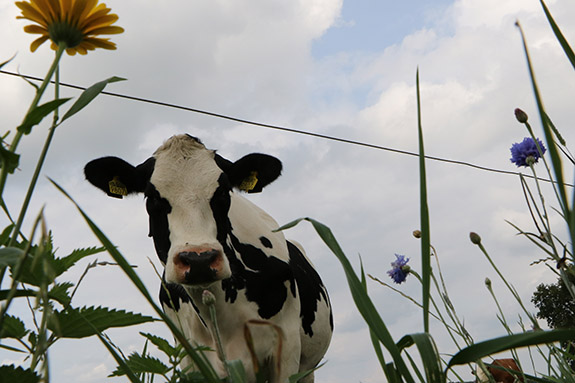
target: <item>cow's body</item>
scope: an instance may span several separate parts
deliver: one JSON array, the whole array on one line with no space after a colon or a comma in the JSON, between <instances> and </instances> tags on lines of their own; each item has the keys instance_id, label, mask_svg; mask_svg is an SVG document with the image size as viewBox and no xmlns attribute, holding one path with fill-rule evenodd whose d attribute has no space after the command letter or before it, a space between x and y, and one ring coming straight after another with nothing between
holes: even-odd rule
<instances>
[{"instance_id":1,"label":"cow's body","mask_svg":"<svg viewBox=\"0 0 575 383\"><path fill-rule=\"evenodd\" d=\"M228 360L241 359L249 377L255 379L254 365L244 330L247 326L254 340L255 356L259 366L269 365L270 381L283 383L293 374L314 368L326 352L333 328L329 298L320 278L299 245L287 241L281 232L274 232L278 225L273 218L234 190L258 191L278 177L281 171L281 163L275 158L259 154L249 155L233 163L206 149L200 141L185 134L168 139L150 159L135 168L119 158L108 157L92 161L85 168L87 179L113 197L144 191L150 220L150 234L153 238L157 254L165 267L165 278L168 288L161 291L160 298L166 312L182 329L188 339L217 350L208 306L202 300L205 289L212 293L225 354ZM221 376L225 376L224 369L215 351L205 353ZM313 373L306 381L313 382Z\"/></svg>"},{"instance_id":2,"label":"cow's body","mask_svg":"<svg viewBox=\"0 0 575 383\"><path fill-rule=\"evenodd\" d=\"M496 383L520 383L524 381L521 370L513 358L506 358L504 359L496 359L489 364L486 364L488 373L491 375ZM477 375L476 382L479 383L489 383L490 381L489 376L478 366L476 374ZM512 372L506 371L508 370L512 371Z\"/></svg>"}]
</instances>

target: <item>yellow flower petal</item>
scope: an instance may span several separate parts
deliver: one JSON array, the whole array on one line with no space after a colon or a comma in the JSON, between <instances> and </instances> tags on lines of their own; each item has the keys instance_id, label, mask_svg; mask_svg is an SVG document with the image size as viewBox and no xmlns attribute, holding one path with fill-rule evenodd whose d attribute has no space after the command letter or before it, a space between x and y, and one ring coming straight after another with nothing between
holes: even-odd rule
<instances>
[{"instance_id":1,"label":"yellow flower petal","mask_svg":"<svg viewBox=\"0 0 575 383\"><path fill-rule=\"evenodd\" d=\"M48 36L48 31L43 27L42 26L33 24L34 25L28 25L24 27L24 31L28 33L35 34L43 34L47 36Z\"/></svg>"},{"instance_id":2,"label":"yellow flower petal","mask_svg":"<svg viewBox=\"0 0 575 383\"><path fill-rule=\"evenodd\" d=\"M113 25L118 19L118 15L110 13L112 10L98 0L28 0L14 2L22 12L16 18L29 20L37 24L24 26L24 32L42 35L31 44L31 50L34 51L42 44L50 38L52 49L57 49L59 44L64 43L68 54L73 55L77 53L84 55L88 52L97 48L110 49L116 49L115 43L110 42L108 38L98 38L98 36L116 34L124 32L123 28Z\"/></svg>"},{"instance_id":3,"label":"yellow flower petal","mask_svg":"<svg viewBox=\"0 0 575 383\"><path fill-rule=\"evenodd\" d=\"M37 48L50 38L49 37L48 35L44 35L33 41L30 47L31 52L35 52Z\"/></svg>"},{"instance_id":4,"label":"yellow flower petal","mask_svg":"<svg viewBox=\"0 0 575 383\"><path fill-rule=\"evenodd\" d=\"M108 39L98 38L87 38L85 42L88 43L88 42L92 44L96 48L101 48L111 50L116 50L116 44L112 42Z\"/></svg>"},{"instance_id":5,"label":"yellow flower petal","mask_svg":"<svg viewBox=\"0 0 575 383\"><path fill-rule=\"evenodd\" d=\"M124 29L120 27L114 26L104 26L106 27L97 28L93 30L89 30L89 34L92 35L96 35L107 34L105 35L114 34L119 34L124 32Z\"/></svg>"},{"instance_id":6,"label":"yellow flower petal","mask_svg":"<svg viewBox=\"0 0 575 383\"><path fill-rule=\"evenodd\" d=\"M45 26L48 24L48 21L41 12L40 12L30 4L25 2L16 2L16 4L22 11L22 16L17 16L17 18L22 19L27 19L42 25Z\"/></svg>"}]
</instances>

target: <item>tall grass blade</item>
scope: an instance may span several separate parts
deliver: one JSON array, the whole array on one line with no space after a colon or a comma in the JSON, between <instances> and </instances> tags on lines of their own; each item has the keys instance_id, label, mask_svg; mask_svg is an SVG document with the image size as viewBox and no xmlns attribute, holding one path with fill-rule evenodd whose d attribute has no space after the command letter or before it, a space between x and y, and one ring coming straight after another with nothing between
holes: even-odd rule
<instances>
[{"instance_id":1,"label":"tall grass blade","mask_svg":"<svg viewBox=\"0 0 575 383\"><path fill-rule=\"evenodd\" d=\"M383 353L380 342L375 333L370 329L370 338L375 352L381 367L382 367L383 371L386 376L388 381L391 381L391 377L386 375L388 372L385 367L386 365L385 359ZM366 294L368 294L366 281L365 274L363 266L363 263L361 263L361 282L363 287Z\"/></svg>"},{"instance_id":2,"label":"tall grass blade","mask_svg":"<svg viewBox=\"0 0 575 383\"><path fill-rule=\"evenodd\" d=\"M414 383L414 379L401 356L400 351L379 314L370 298L365 292L365 290L361 282L330 229L322 223L310 218L302 218L297 220L293 221L278 229L278 231L295 226L303 220L309 221L324 242L336 256L342 265L346 276L351 293L358 310L371 330L388 351L393 359L395 367L401 376L409 383Z\"/></svg>"},{"instance_id":3,"label":"tall grass blade","mask_svg":"<svg viewBox=\"0 0 575 383\"><path fill-rule=\"evenodd\" d=\"M575 54L569 45L555 21L546 5L543 0L539 0L542 6L548 21L556 37L572 65L575 70Z\"/></svg>"},{"instance_id":4,"label":"tall grass blade","mask_svg":"<svg viewBox=\"0 0 575 383\"><path fill-rule=\"evenodd\" d=\"M418 333L404 336L398 343L398 347L402 349L409 347L415 344L420 354L426 377L426 381L430 383L436 383L445 382L445 377L440 362L441 360L439 352L433 339L429 333Z\"/></svg>"},{"instance_id":5,"label":"tall grass blade","mask_svg":"<svg viewBox=\"0 0 575 383\"><path fill-rule=\"evenodd\" d=\"M452 357L447 366L448 369L456 365L472 363L486 356L508 350L518 348L542 344L546 344L563 341L567 341L575 339L575 329L564 329L562 330L540 331L516 334L506 336L492 339L471 345L461 350Z\"/></svg>"},{"instance_id":6,"label":"tall grass blade","mask_svg":"<svg viewBox=\"0 0 575 383\"><path fill-rule=\"evenodd\" d=\"M517 22L516 24L520 31L521 36L528 67L530 77L545 137L548 149L551 159L556 182L555 187L558 191L562 212L568 225L570 232L570 237L575 239L575 224L574 215L570 208L562 170L562 164L556 144L553 138L553 132L549 124L549 119L545 111L540 93L536 82L533 68L524 34L520 24Z\"/></svg>"},{"instance_id":7,"label":"tall grass blade","mask_svg":"<svg viewBox=\"0 0 575 383\"><path fill-rule=\"evenodd\" d=\"M418 122L419 160L420 188L420 213L421 235L422 279L422 297L423 315L424 331L429 333L429 312L430 290L431 260L430 247L431 242L430 237L429 214L427 200L426 173L422 123L421 122L421 106L420 97L419 70L417 68L416 77L417 108Z\"/></svg>"}]
</instances>

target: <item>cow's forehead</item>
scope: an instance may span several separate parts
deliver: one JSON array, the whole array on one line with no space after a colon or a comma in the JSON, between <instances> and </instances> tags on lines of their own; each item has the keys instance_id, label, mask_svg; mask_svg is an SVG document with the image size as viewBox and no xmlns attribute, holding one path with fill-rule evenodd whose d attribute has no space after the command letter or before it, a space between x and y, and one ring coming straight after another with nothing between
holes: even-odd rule
<instances>
[{"instance_id":1,"label":"cow's forehead","mask_svg":"<svg viewBox=\"0 0 575 383\"><path fill-rule=\"evenodd\" d=\"M202 190L209 194L218 187L218 180L222 172L214 160L215 152L207 149L199 140L187 135L178 135L170 138L154 153L155 163L154 170L150 181L162 196L174 195L183 195L192 193L199 197L198 191Z\"/></svg>"},{"instance_id":2,"label":"cow's forehead","mask_svg":"<svg viewBox=\"0 0 575 383\"><path fill-rule=\"evenodd\" d=\"M173 136L164 142L154 153L154 157L160 157L166 154L175 156L180 155L188 155L194 152L207 150L200 140L196 138L186 134Z\"/></svg>"}]
</instances>

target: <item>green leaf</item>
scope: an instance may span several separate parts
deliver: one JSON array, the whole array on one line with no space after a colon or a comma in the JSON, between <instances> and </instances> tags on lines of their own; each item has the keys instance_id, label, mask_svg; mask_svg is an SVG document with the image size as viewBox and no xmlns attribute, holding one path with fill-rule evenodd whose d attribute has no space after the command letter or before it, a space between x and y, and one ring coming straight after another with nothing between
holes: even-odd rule
<instances>
[{"instance_id":1,"label":"green leaf","mask_svg":"<svg viewBox=\"0 0 575 383\"><path fill-rule=\"evenodd\" d=\"M70 303L70 297L63 291L63 287L60 287L60 285L56 285L53 289L48 292L48 298L56 301L60 303L61 305L66 306ZM21 297L36 297L40 293L36 290L32 290L28 289L24 290L19 289L14 292L13 295L14 298ZM11 294L11 289L6 289L4 290L0 290L0 301L8 299Z\"/></svg>"},{"instance_id":2,"label":"green leaf","mask_svg":"<svg viewBox=\"0 0 575 383\"><path fill-rule=\"evenodd\" d=\"M2 245L6 246L8 243L10 239L11 234L15 225L11 224L4 229L0 235L0 245Z\"/></svg>"},{"instance_id":3,"label":"green leaf","mask_svg":"<svg viewBox=\"0 0 575 383\"><path fill-rule=\"evenodd\" d=\"M299 381L317 370L325 365L325 362L321 364L310 370L297 373L289 377L289 383L295 383L299 382Z\"/></svg>"},{"instance_id":4,"label":"green leaf","mask_svg":"<svg viewBox=\"0 0 575 383\"><path fill-rule=\"evenodd\" d=\"M8 60L1 63L0 64L0 69L11 61L15 58L15 55L13 56L9 59Z\"/></svg>"},{"instance_id":5,"label":"green leaf","mask_svg":"<svg viewBox=\"0 0 575 383\"><path fill-rule=\"evenodd\" d=\"M60 106L71 99L69 98L62 99L57 99L38 106L31 110L26 116L23 123L16 129L26 135L30 133L32 128L36 125L40 123L46 116L55 110Z\"/></svg>"},{"instance_id":6,"label":"green leaf","mask_svg":"<svg viewBox=\"0 0 575 383\"><path fill-rule=\"evenodd\" d=\"M32 383L36 383L40 382L40 377L32 370L14 366L15 365L4 365L0 367L0 382L5 382Z\"/></svg>"},{"instance_id":7,"label":"green leaf","mask_svg":"<svg viewBox=\"0 0 575 383\"><path fill-rule=\"evenodd\" d=\"M50 289L48 293L48 297L57 301L64 306L68 306L71 302L71 297L68 291L75 284L68 282L62 283L57 283Z\"/></svg>"},{"instance_id":8,"label":"green leaf","mask_svg":"<svg viewBox=\"0 0 575 383\"><path fill-rule=\"evenodd\" d=\"M457 365L472 363L486 356L507 350L512 349L541 344L545 344L575 339L575 330L571 329L567 330L538 331L511 335L492 339L471 345L461 350L452 357L448 364L447 368Z\"/></svg>"},{"instance_id":9,"label":"green leaf","mask_svg":"<svg viewBox=\"0 0 575 383\"><path fill-rule=\"evenodd\" d=\"M83 308L72 308L62 311L55 311L49 321L48 328L58 336L64 338L82 338L94 335L109 328L124 327L149 322L157 320L152 317L133 313L122 310L117 310L100 307L85 307Z\"/></svg>"},{"instance_id":10,"label":"green leaf","mask_svg":"<svg viewBox=\"0 0 575 383\"><path fill-rule=\"evenodd\" d=\"M427 382L444 382L445 380L441 365L441 359L435 343L429 333L418 333L404 336L398 343L398 348L403 349L411 346L414 344L417 346L425 372Z\"/></svg>"},{"instance_id":11,"label":"green leaf","mask_svg":"<svg viewBox=\"0 0 575 383\"><path fill-rule=\"evenodd\" d=\"M2 327L0 331L0 338L11 338L20 339L24 337L29 332L26 328L24 323L20 318L6 314L4 317L4 321Z\"/></svg>"},{"instance_id":12,"label":"green leaf","mask_svg":"<svg viewBox=\"0 0 575 383\"><path fill-rule=\"evenodd\" d=\"M430 244L430 236L429 213L427 199L426 172L423 133L421 118L420 88L419 83L419 69L417 69L416 78L416 89L417 105L418 127L419 157L420 193L420 214L421 236L422 288L423 321L424 325L424 331L429 333L429 313L430 291L431 261Z\"/></svg>"},{"instance_id":13,"label":"green leaf","mask_svg":"<svg viewBox=\"0 0 575 383\"><path fill-rule=\"evenodd\" d=\"M70 254L62 258L56 258L55 261L56 265L57 275L58 276L69 270L73 266L79 261L85 257L100 253L105 251L105 248L101 247L91 247L89 248L85 248L77 249L73 250Z\"/></svg>"},{"instance_id":14,"label":"green leaf","mask_svg":"<svg viewBox=\"0 0 575 383\"><path fill-rule=\"evenodd\" d=\"M177 348L172 346L167 340L158 336L152 334L140 332L140 334L149 340L153 344L161 351L165 353L167 356L176 357L179 352Z\"/></svg>"},{"instance_id":15,"label":"green leaf","mask_svg":"<svg viewBox=\"0 0 575 383\"><path fill-rule=\"evenodd\" d=\"M230 361L226 361L227 366L227 370L230 372L229 381L235 383L247 383L247 378L245 370L243 363L239 360L234 360Z\"/></svg>"},{"instance_id":16,"label":"green leaf","mask_svg":"<svg viewBox=\"0 0 575 383\"><path fill-rule=\"evenodd\" d=\"M2 145L0 143L0 168L6 168L8 173L13 174L19 165L19 161L20 155L17 154L7 149Z\"/></svg>"},{"instance_id":17,"label":"green leaf","mask_svg":"<svg viewBox=\"0 0 575 383\"><path fill-rule=\"evenodd\" d=\"M130 369L133 373L137 374L141 373L160 374L165 374L171 369L158 359L147 355L143 356L137 353L132 353L126 361L126 364ZM110 377L114 377L126 375L126 373L122 367L117 367L113 373L108 376Z\"/></svg>"},{"instance_id":18,"label":"green leaf","mask_svg":"<svg viewBox=\"0 0 575 383\"><path fill-rule=\"evenodd\" d=\"M7 267L13 267L17 265L24 253L24 251L18 248L12 247L5 247L0 249L0 268Z\"/></svg>"},{"instance_id":19,"label":"green leaf","mask_svg":"<svg viewBox=\"0 0 575 383\"><path fill-rule=\"evenodd\" d=\"M574 69L575 67L575 55L552 16L546 5L543 0L539 0L542 6L548 21L558 41L563 49L569 60Z\"/></svg>"},{"instance_id":20,"label":"green leaf","mask_svg":"<svg viewBox=\"0 0 575 383\"><path fill-rule=\"evenodd\" d=\"M64 116L61 121L62 122L66 120L81 110L86 106L97 96L103 91L107 84L115 82L127 80L119 77L112 77L94 84L85 90Z\"/></svg>"},{"instance_id":21,"label":"green leaf","mask_svg":"<svg viewBox=\"0 0 575 383\"><path fill-rule=\"evenodd\" d=\"M30 251L31 255L26 258L27 265L22 271L17 280L35 286L40 286L43 282L52 283L58 277L68 270L80 260L88 256L99 253L104 251L105 249L101 247L94 247L83 249L77 249L68 255L62 258L55 257L53 252L51 242L42 249L34 245ZM38 252L43 249L42 253Z\"/></svg>"}]
</instances>

